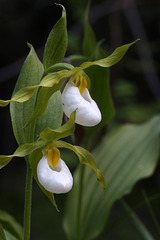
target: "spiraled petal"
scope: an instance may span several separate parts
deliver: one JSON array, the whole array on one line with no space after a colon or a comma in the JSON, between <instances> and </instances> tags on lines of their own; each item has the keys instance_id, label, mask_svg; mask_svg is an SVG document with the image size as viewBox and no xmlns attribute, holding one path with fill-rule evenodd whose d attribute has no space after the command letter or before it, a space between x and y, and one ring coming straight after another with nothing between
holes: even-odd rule
<instances>
[{"instance_id":1,"label":"spiraled petal","mask_svg":"<svg viewBox=\"0 0 160 240\"><path fill-rule=\"evenodd\" d=\"M79 87L75 87L74 83L70 81L70 82L67 83L62 94L61 101L62 99L62 105L64 113L69 117L72 112L76 110L76 118L75 122L81 125L86 126L94 126L98 124L101 120L101 113L96 103L91 97L89 92L87 88L84 91L81 96L79 89L77 88Z\"/></svg>"},{"instance_id":2,"label":"spiraled petal","mask_svg":"<svg viewBox=\"0 0 160 240\"><path fill-rule=\"evenodd\" d=\"M43 156L41 160L39 162L37 168L37 176L40 183L46 190L50 192L59 194L61 193L65 193L70 191L73 185L73 178L71 174L69 169L63 160L60 158L58 163L54 169L51 168L46 157L47 156Z\"/></svg>"}]
</instances>

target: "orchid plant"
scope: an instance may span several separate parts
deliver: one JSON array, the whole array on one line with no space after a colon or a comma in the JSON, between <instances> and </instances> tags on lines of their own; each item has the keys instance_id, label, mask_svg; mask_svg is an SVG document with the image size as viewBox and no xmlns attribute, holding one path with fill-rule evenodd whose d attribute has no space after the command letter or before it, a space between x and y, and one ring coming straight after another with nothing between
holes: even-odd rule
<instances>
[{"instance_id":1,"label":"orchid plant","mask_svg":"<svg viewBox=\"0 0 160 240\"><path fill-rule=\"evenodd\" d=\"M109 86L104 90L108 99L106 106L104 110L104 102L97 103L92 99L90 91L90 86L92 86L92 81L88 70L92 67L99 67L103 69L107 69L120 61L127 51L129 47L137 41L118 47L110 56L95 59L90 57L87 61L81 63L79 67L72 65L71 61L67 61L63 62L66 52L67 46L66 12L64 6L60 5L62 9L62 16L54 26L50 33L45 46L43 58L43 64L38 58L32 45L28 43L30 51L24 63L15 87L11 100L0 100L0 106L4 107L10 104L10 110L13 129L16 140L19 146L13 154L8 156L0 155L0 168L4 167L11 161L13 157L24 157L27 164L26 195L25 200L25 210L23 239L26 240L30 238L30 220L31 206L32 174L38 185L50 200L58 211L59 211L53 195L69 192L74 184L74 179L64 160L61 159L61 148L66 148L73 151L78 157L81 163L89 166L95 171L97 179L102 188L102 199L104 193L106 184L105 179L102 173L98 168L92 154L87 150L80 146L73 145L65 140L68 136L73 135L75 130L75 123L90 128L97 125L103 124L103 121L108 121L107 104L110 104L109 109L114 109L109 91ZM89 40L93 33L85 18L84 24L86 32L85 35L84 50L88 56L94 53L89 50L90 46ZM100 43L91 42L95 49L100 52L101 48ZM63 113L70 119L62 125ZM96 96L96 89L92 88L93 95ZM104 87L106 86L104 79ZM100 80L96 79L97 83Z\"/></svg>"}]
</instances>

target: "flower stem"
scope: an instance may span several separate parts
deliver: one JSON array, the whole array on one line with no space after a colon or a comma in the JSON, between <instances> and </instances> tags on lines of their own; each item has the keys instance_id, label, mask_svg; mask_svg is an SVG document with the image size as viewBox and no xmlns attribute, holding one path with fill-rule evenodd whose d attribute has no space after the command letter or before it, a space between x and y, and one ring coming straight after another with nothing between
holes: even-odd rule
<instances>
[{"instance_id":1,"label":"flower stem","mask_svg":"<svg viewBox=\"0 0 160 240\"><path fill-rule=\"evenodd\" d=\"M80 222L81 218L81 211L82 207L83 195L83 182L85 169L85 165L81 165L80 178L79 194L78 202L78 206L77 221L77 227L78 227L77 231L77 235L78 239L81 239L81 220Z\"/></svg>"},{"instance_id":2,"label":"flower stem","mask_svg":"<svg viewBox=\"0 0 160 240\"><path fill-rule=\"evenodd\" d=\"M30 238L30 233L31 217L31 208L32 192L32 171L28 163L27 164L27 172L26 181L25 198L24 215L24 225L23 240L29 240Z\"/></svg>"}]
</instances>

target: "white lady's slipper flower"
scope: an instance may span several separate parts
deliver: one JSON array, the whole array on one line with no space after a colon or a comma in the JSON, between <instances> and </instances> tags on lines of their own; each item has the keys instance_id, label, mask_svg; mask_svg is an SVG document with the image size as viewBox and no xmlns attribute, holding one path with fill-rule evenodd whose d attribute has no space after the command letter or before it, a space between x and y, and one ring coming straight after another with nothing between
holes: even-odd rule
<instances>
[{"instance_id":1,"label":"white lady's slipper flower","mask_svg":"<svg viewBox=\"0 0 160 240\"><path fill-rule=\"evenodd\" d=\"M75 122L81 125L86 126L94 126L98 124L101 120L101 113L95 101L92 99L88 90L86 87L87 86L87 82L83 75L79 73L77 76L75 81L70 80L66 85L62 93L62 98L61 96L63 110L67 117L69 118L71 113L76 110L76 118Z\"/></svg>"},{"instance_id":2,"label":"white lady's slipper flower","mask_svg":"<svg viewBox=\"0 0 160 240\"><path fill-rule=\"evenodd\" d=\"M60 153L58 149L54 146L52 145L47 148L42 158L39 162L37 168L37 176L40 183L46 190L50 192L59 194L61 193L65 193L70 191L73 185L73 178L69 169L65 163L60 157Z\"/></svg>"}]
</instances>

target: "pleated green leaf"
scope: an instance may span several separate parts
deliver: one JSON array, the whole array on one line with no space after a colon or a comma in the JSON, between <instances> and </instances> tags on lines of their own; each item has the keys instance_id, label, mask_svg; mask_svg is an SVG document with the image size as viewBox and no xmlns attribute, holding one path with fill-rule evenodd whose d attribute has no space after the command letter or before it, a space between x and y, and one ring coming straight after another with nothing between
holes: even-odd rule
<instances>
[{"instance_id":1,"label":"pleated green leaf","mask_svg":"<svg viewBox=\"0 0 160 240\"><path fill-rule=\"evenodd\" d=\"M43 141L37 141L39 142L28 143L20 145L12 155L7 155L9 156L4 155L0 155L0 169L7 165L10 162L13 157L24 157L31 154L34 150L44 147L47 144Z\"/></svg>"},{"instance_id":2,"label":"pleated green leaf","mask_svg":"<svg viewBox=\"0 0 160 240\"><path fill-rule=\"evenodd\" d=\"M22 68L14 90L13 95L12 101L18 101L16 102L12 102L10 105L10 110L13 129L15 137L19 145L29 142L34 141L34 125L24 128L25 125L29 119L32 114L33 114L36 101L36 96L35 92L38 88L35 86L30 87L31 85L35 85L39 84L40 81L44 72L42 64L39 60L32 46L30 44L30 52L24 63Z\"/></svg>"},{"instance_id":3,"label":"pleated green leaf","mask_svg":"<svg viewBox=\"0 0 160 240\"><path fill-rule=\"evenodd\" d=\"M63 112L61 101L61 95L60 91L56 91L54 94L52 94L50 98L47 102L46 108L42 112L38 110L38 114L36 116L36 114L34 115L36 119L34 134L34 138L36 142L39 138L42 131L48 127L54 129L59 128L61 125L62 124ZM43 109L43 105L46 98L46 95L44 95L44 99L43 97L40 102ZM38 99L41 100L38 98L37 97L37 101L38 103ZM46 89L45 87L44 89ZM40 110L40 107L39 108ZM35 111L36 113L36 110ZM37 117L39 118L36 118Z\"/></svg>"},{"instance_id":4,"label":"pleated green leaf","mask_svg":"<svg viewBox=\"0 0 160 240\"><path fill-rule=\"evenodd\" d=\"M102 199L104 193L106 184L105 183L105 179L102 173L97 167L94 159L92 155L85 149L79 146L73 146L73 145L63 141L58 141L54 143L57 147L58 148L67 148L73 151L78 157L81 163L91 167L96 173L97 177L97 179L101 185L102 189Z\"/></svg>"},{"instance_id":5,"label":"pleated green leaf","mask_svg":"<svg viewBox=\"0 0 160 240\"><path fill-rule=\"evenodd\" d=\"M88 69L87 68L87 73L92 81L90 92L92 97L96 102L102 114L102 120L100 124L102 126L109 122L111 120L115 113L115 111L111 95L109 77L109 68L102 68L98 66L94 66ZM97 80L98 78L98 82Z\"/></svg>"},{"instance_id":6,"label":"pleated green leaf","mask_svg":"<svg viewBox=\"0 0 160 240\"><path fill-rule=\"evenodd\" d=\"M18 223L17 222L12 216L5 212L1 210L0 211L0 223L3 227L3 229L9 233L11 233L9 234L15 238L13 239L22 240L22 228L20 224ZM2 240L8 239L10 238L0 238ZM1 237L1 234L0 236Z\"/></svg>"},{"instance_id":7,"label":"pleated green leaf","mask_svg":"<svg viewBox=\"0 0 160 240\"><path fill-rule=\"evenodd\" d=\"M93 140L94 142L94 134L97 133L98 129L102 128L105 125L112 119L115 113L115 110L111 94L110 87L110 69L108 68L104 68L97 66L93 66L86 69L85 70L85 71L91 80L91 84L90 93L92 97L97 104L100 110L102 115L102 119L100 123L97 125L91 128L86 127L85 129L86 137L86 141L88 141L91 145ZM104 56L105 53L99 47L96 52L96 57L100 57Z\"/></svg>"},{"instance_id":8,"label":"pleated green leaf","mask_svg":"<svg viewBox=\"0 0 160 240\"><path fill-rule=\"evenodd\" d=\"M56 209L58 211L59 211L55 201L53 193L49 192L39 183L37 175L37 167L38 163L42 157L42 153L43 147L40 149L35 150L33 153L32 152L29 159L30 165L31 166L33 175L37 183L46 196L47 196Z\"/></svg>"},{"instance_id":9,"label":"pleated green leaf","mask_svg":"<svg viewBox=\"0 0 160 240\"><path fill-rule=\"evenodd\" d=\"M55 129L47 128L40 134L40 138L47 142L52 141L58 140L58 139L66 137L73 134L75 129L75 118L76 112L73 112L70 116L70 118L67 123L66 123L60 127Z\"/></svg>"},{"instance_id":10,"label":"pleated green leaf","mask_svg":"<svg viewBox=\"0 0 160 240\"><path fill-rule=\"evenodd\" d=\"M107 222L108 217L114 202L131 192L132 188L138 180L148 177L154 173L159 156L160 138L159 140L160 132L160 116L156 116L146 123L139 125L128 124L111 131L104 138L100 144L93 153L93 157L97 160L95 161L104 174L106 181L106 190L104 194L104 200L101 201L98 194L99 189L94 180L94 177L89 168L86 168L83 179L83 186L82 190L83 194L80 215L78 215L79 203L78 198L79 198L80 172L79 168L74 178L75 182L74 187L71 193L68 197L66 208L66 212L64 220L64 228L69 240L77 240L77 235L79 240L88 240L93 239L98 236L103 229Z\"/></svg>"},{"instance_id":11,"label":"pleated green leaf","mask_svg":"<svg viewBox=\"0 0 160 240\"><path fill-rule=\"evenodd\" d=\"M52 112L50 112L51 115L51 113L55 114L56 110L57 107L57 110L59 106L59 109L62 113L62 108L60 104L61 104L61 94L59 90L58 92L59 87L57 85L49 88L44 87L40 88L40 89L37 95L37 99L34 112L33 113L30 117L28 121L25 126L26 127L42 114L46 109L48 105L50 99L50 104L50 106L55 104L55 101L58 100L59 100L58 105L51 109L50 109ZM53 112L53 110L54 108L55 110L55 112ZM49 98L51 98L52 95L52 99ZM60 122L61 124L61 119ZM49 113L49 110L48 112Z\"/></svg>"},{"instance_id":12,"label":"pleated green leaf","mask_svg":"<svg viewBox=\"0 0 160 240\"><path fill-rule=\"evenodd\" d=\"M62 16L56 24L55 24L48 37L45 47L43 59L44 69L46 70L52 66L53 65L62 61L64 57L66 52L68 39L67 36L66 16L66 12L64 7L63 6L59 4L62 8Z\"/></svg>"}]
</instances>

